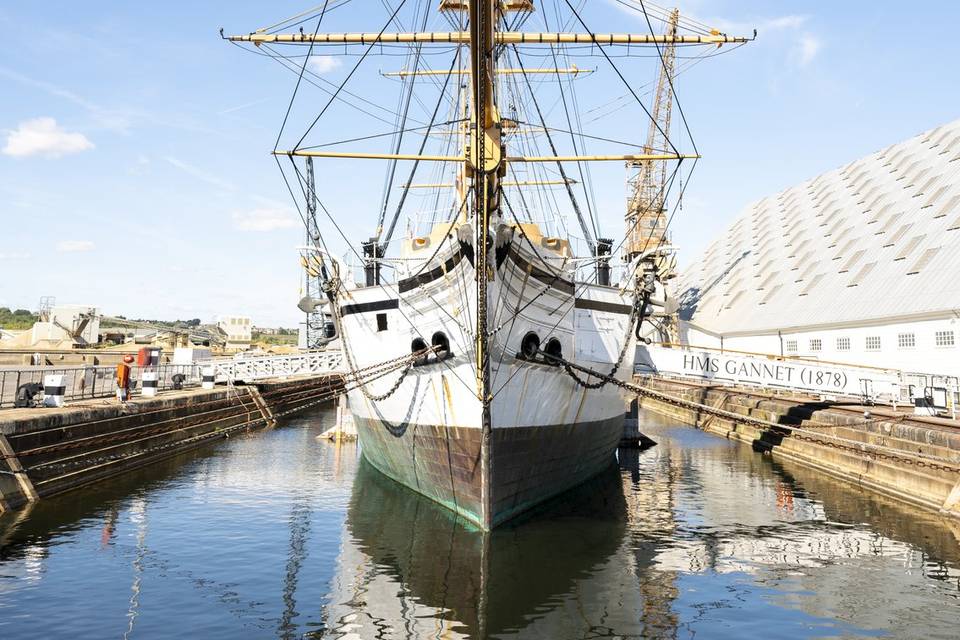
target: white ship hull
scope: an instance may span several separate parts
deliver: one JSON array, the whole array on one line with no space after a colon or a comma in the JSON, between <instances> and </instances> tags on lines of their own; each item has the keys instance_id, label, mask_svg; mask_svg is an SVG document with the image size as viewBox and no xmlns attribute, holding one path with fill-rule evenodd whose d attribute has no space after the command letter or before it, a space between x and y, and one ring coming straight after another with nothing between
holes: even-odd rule
<instances>
[{"instance_id":1,"label":"white ship hull","mask_svg":"<svg viewBox=\"0 0 960 640\"><path fill-rule=\"evenodd\" d=\"M556 339L562 359L608 374L619 360L616 377L628 379L633 363L631 291L572 281L563 260L531 226L524 234L515 231L512 242L499 241L493 277L488 284L491 417L489 465L481 465L483 407L477 392L474 331L477 290L470 246L459 242L456 235L436 234L439 248L426 246L427 259L395 283L353 289L339 309L341 337L349 363L356 370L412 353L425 344L449 342L448 355L412 367L404 374L395 372L350 392L349 401L365 456L379 471L450 508L481 528L490 528L600 472L612 463L623 430L624 398L615 384L592 390L577 382L565 367L542 356L521 357L521 342L530 332L538 335L541 348ZM552 258L559 268L548 272L543 261ZM507 235L510 228L502 226L498 235Z\"/></svg>"}]
</instances>

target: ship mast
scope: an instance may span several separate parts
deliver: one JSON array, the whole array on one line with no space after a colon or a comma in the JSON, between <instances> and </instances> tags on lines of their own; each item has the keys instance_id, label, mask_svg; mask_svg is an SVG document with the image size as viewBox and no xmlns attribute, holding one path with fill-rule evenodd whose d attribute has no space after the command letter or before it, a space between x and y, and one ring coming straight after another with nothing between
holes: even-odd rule
<instances>
[{"instance_id":1,"label":"ship mast","mask_svg":"<svg viewBox=\"0 0 960 640\"><path fill-rule=\"evenodd\" d=\"M491 412L490 365L487 324L490 223L499 206L499 180L505 168L502 158L501 124L494 93L494 35L497 17L496 6L498 0L473 0L469 2L471 35L470 46L473 116L468 170L472 173L473 181L477 297L475 333L477 391L482 405L481 430L481 474L489 478L491 471ZM482 525L486 529L491 528L492 508L488 482L482 482Z\"/></svg>"}]
</instances>

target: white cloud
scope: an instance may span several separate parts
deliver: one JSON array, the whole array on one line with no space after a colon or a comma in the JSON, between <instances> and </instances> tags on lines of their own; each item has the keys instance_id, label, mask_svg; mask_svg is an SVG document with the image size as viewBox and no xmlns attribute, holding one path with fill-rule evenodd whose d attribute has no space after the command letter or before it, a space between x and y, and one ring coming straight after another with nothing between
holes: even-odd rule
<instances>
[{"instance_id":1,"label":"white cloud","mask_svg":"<svg viewBox=\"0 0 960 640\"><path fill-rule=\"evenodd\" d=\"M58 126L55 119L48 117L42 117L21 122L17 129L9 132L3 154L15 157L24 157L36 155L52 158L57 158L67 154L80 152L94 148L93 143L82 134L66 132Z\"/></svg>"},{"instance_id":2,"label":"white cloud","mask_svg":"<svg viewBox=\"0 0 960 640\"><path fill-rule=\"evenodd\" d=\"M31 254L26 252L18 251L12 252L0 252L0 260L23 260L31 258Z\"/></svg>"},{"instance_id":3,"label":"white cloud","mask_svg":"<svg viewBox=\"0 0 960 640\"><path fill-rule=\"evenodd\" d=\"M272 98L268 97L257 100L245 103L219 111L216 115L225 115L233 113L254 106L270 101Z\"/></svg>"},{"instance_id":4,"label":"white cloud","mask_svg":"<svg viewBox=\"0 0 960 640\"><path fill-rule=\"evenodd\" d=\"M228 191L236 190L234 185L227 181L221 179L199 168L185 162L174 157L166 156L165 160L172 165L180 169L190 175L217 188Z\"/></svg>"},{"instance_id":5,"label":"white cloud","mask_svg":"<svg viewBox=\"0 0 960 640\"><path fill-rule=\"evenodd\" d=\"M296 223L291 209L285 208L263 207L244 212L234 212L232 216L235 229L242 231L259 232L266 232L295 227Z\"/></svg>"},{"instance_id":6,"label":"white cloud","mask_svg":"<svg viewBox=\"0 0 960 640\"><path fill-rule=\"evenodd\" d=\"M796 47L796 51L797 61L800 67L805 67L814 59L822 47L822 42L814 36L808 33L805 33L801 35Z\"/></svg>"},{"instance_id":7,"label":"white cloud","mask_svg":"<svg viewBox=\"0 0 960 640\"><path fill-rule=\"evenodd\" d=\"M760 21L757 27L758 31L767 31L785 29L795 29L800 27L807 22L809 16L801 15L786 15Z\"/></svg>"},{"instance_id":8,"label":"white cloud","mask_svg":"<svg viewBox=\"0 0 960 640\"><path fill-rule=\"evenodd\" d=\"M316 74L325 74L333 71L339 68L342 64L341 60L333 56L323 55L319 55L315 56L311 56L307 67Z\"/></svg>"},{"instance_id":9,"label":"white cloud","mask_svg":"<svg viewBox=\"0 0 960 640\"><path fill-rule=\"evenodd\" d=\"M808 21L809 17L805 15L789 14L770 18L761 18L754 20L729 20L721 18L704 19L703 22L720 31L732 36L751 36L755 28L759 38L771 32L801 28ZM687 17L695 17L688 14Z\"/></svg>"},{"instance_id":10,"label":"white cloud","mask_svg":"<svg viewBox=\"0 0 960 640\"><path fill-rule=\"evenodd\" d=\"M83 252L93 250L95 246L94 242L87 240L62 240L55 245L58 252Z\"/></svg>"},{"instance_id":11,"label":"white cloud","mask_svg":"<svg viewBox=\"0 0 960 640\"><path fill-rule=\"evenodd\" d=\"M92 121L88 129L101 129L127 135L134 126L149 125L191 132L210 134L219 134L218 132L207 127L202 126L183 116L160 117L153 113L137 109L123 108L108 108L91 101L80 95L62 86L24 75L4 66L0 66L0 78L5 78L75 104L85 110L90 116ZM89 43L83 45L85 50L90 48Z\"/></svg>"},{"instance_id":12,"label":"white cloud","mask_svg":"<svg viewBox=\"0 0 960 640\"><path fill-rule=\"evenodd\" d=\"M33 87L69 101L89 111L101 111L100 107L79 95L60 86L28 77L6 67L0 67L0 76L8 78L25 85Z\"/></svg>"},{"instance_id":13,"label":"white cloud","mask_svg":"<svg viewBox=\"0 0 960 640\"><path fill-rule=\"evenodd\" d=\"M687 2L680 7L681 23L685 17L718 30L729 35L750 36L755 28L759 35L773 31L799 28L810 18L806 15L790 14L768 18L754 18L743 20L733 20L722 18L705 16L706 12L711 10L702 3L696 2ZM640 3L634 0L625 4L620 0L607 0L608 3L627 14L633 17L646 27L646 22ZM663 11L652 10L651 19L654 28L663 27ZM653 8L648 5L648 11Z\"/></svg>"}]
</instances>

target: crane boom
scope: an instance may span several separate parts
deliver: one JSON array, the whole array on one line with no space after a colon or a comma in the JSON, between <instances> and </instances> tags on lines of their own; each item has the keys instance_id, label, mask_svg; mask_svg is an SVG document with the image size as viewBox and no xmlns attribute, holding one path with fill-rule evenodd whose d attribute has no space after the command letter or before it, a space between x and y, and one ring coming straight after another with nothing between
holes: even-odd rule
<instances>
[{"instance_id":1,"label":"crane boom","mask_svg":"<svg viewBox=\"0 0 960 640\"><path fill-rule=\"evenodd\" d=\"M630 180L631 194L626 213L626 227L627 231L626 256L628 262L635 257L666 244L666 217L664 213L668 163L667 159L644 159L627 165L640 169ZM673 101L672 81L675 67L676 51L673 41L676 36L679 19L679 10L672 9L664 38L667 43L661 49L662 62L651 112L651 120L643 153L650 155L654 149L668 149L672 146L668 139L670 130Z\"/></svg>"}]
</instances>

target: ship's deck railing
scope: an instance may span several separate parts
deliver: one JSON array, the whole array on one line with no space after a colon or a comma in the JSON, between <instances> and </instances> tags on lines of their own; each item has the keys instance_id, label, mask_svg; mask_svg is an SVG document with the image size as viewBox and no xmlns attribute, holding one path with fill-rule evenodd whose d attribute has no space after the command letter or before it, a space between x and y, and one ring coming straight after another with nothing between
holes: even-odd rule
<instances>
[{"instance_id":1,"label":"ship's deck railing","mask_svg":"<svg viewBox=\"0 0 960 640\"><path fill-rule=\"evenodd\" d=\"M230 360L216 359L197 362L201 368L213 367L216 382L249 382L271 378L286 378L300 376L335 374L341 372L344 364L342 352L337 349L332 350L299 352L295 354L249 357Z\"/></svg>"}]
</instances>

